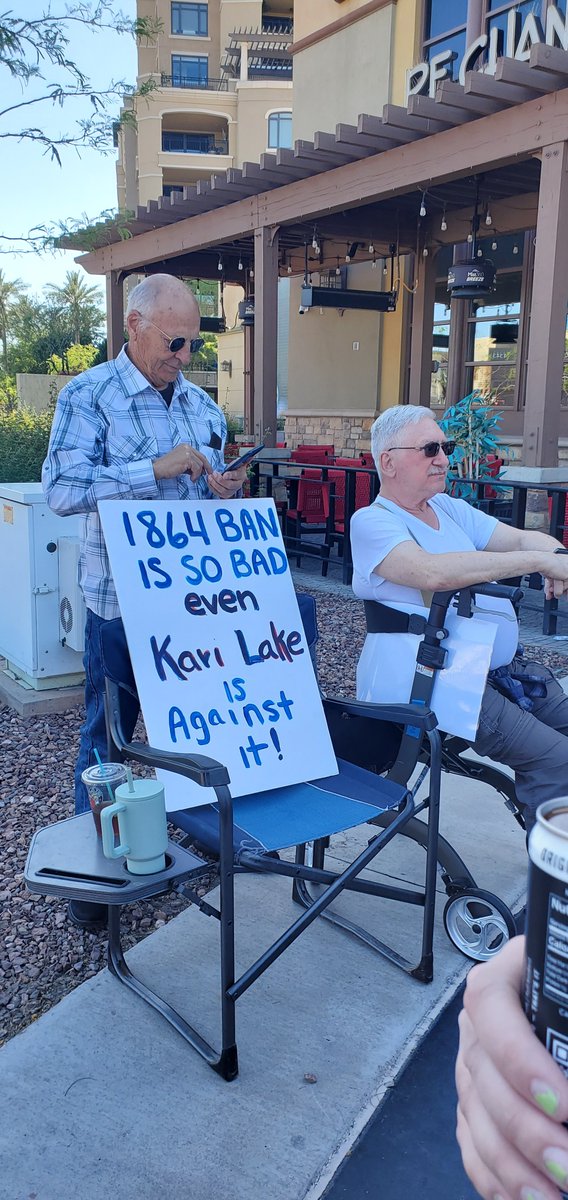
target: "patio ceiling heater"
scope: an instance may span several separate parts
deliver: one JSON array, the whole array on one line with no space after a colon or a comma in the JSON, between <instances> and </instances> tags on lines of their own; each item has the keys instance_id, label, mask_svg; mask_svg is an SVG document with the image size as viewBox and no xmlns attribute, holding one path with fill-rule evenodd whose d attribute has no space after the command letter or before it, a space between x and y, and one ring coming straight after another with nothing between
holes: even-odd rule
<instances>
[{"instance_id":1,"label":"patio ceiling heater","mask_svg":"<svg viewBox=\"0 0 568 1200\"><path fill-rule=\"evenodd\" d=\"M380 312L395 312L398 294L394 284L394 277L396 245L390 244L390 291L361 290L345 288L314 286L309 282L308 261L308 252L306 243L305 254L305 270L301 293L299 312L302 315L314 307L333 308L340 310L364 310Z\"/></svg>"}]
</instances>

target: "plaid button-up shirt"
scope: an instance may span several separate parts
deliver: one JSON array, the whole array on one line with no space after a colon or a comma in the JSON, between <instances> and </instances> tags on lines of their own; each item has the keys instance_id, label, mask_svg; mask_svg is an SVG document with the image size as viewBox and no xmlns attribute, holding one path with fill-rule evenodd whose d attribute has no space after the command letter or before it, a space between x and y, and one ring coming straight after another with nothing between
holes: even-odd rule
<instances>
[{"instance_id":1,"label":"plaid button-up shirt","mask_svg":"<svg viewBox=\"0 0 568 1200\"><path fill-rule=\"evenodd\" d=\"M80 581L87 607L106 620L120 615L97 508L102 499L200 499L213 497L204 474L193 483L188 475L156 481L152 461L168 452L181 442L186 442L206 456L215 471L222 469L226 427L224 414L208 395L178 374L170 407L130 360L124 347L116 359L86 371L63 388L57 402L47 457L43 465L42 482L48 505L60 515L86 514L80 563Z\"/></svg>"}]
</instances>

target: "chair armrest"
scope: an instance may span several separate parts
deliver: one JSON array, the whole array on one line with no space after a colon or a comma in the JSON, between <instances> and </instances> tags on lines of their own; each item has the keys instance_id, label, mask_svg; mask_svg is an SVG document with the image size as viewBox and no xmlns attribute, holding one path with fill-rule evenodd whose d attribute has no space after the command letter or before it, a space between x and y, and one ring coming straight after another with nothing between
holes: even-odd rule
<instances>
[{"instance_id":1,"label":"chair armrest","mask_svg":"<svg viewBox=\"0 0 568 1200\"><path fill-rule=\"evenodd\" d=\"M338 697L322 697L324 712L327 708L338 713L344 713L351 716L367 717L372 719L399 725L412 725L426 732L437 727L437 720L435 715L427 706L412 704L380 704L354 700Z\"/></svg>"},{"instance_id":2,"label":"chair armrest","mask_svg":"<svg viewBox=\"0 0 568 1200\"><path fill-rule=\"evenodd\" d=\"M129 743L125 743L121 748L123 755L146 766L168 770L181 775L204 787L215 787L229 784L230 778L226 767L215 760L203 755L188 756L180 753L160 750L142 743L136 741Z\"/></svg>"}]
</instances>

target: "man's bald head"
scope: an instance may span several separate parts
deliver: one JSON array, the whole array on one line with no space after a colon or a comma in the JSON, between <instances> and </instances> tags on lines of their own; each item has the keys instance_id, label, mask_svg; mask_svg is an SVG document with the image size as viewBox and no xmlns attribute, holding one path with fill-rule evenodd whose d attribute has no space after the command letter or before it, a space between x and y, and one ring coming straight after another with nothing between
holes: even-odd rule
<instances>
[{"instance_id":1,"label":"man's bald head","mask_svg":"<svg viewBox=\"0 0 568 1200\"><path fill-rule=\"evenodd\" d=\"M126 316L126 324L129 338L126 352L133 363L159 391L173 383L180 369L187 368L190 360L192 341L198 337L200 325L200 314L198 304L191 290L178 278L167 274L156 274L146 278L131 291ZM171 349L172 342L177 348Z\"/></svg>"},{"instance_id":2,"label":"man's bald head","mask_svg":"<svg viewBox=\"0 0 568 1200\"><path fill-rule=\"evenodd\" d=\"M189 310L194 314L199 312L197 301L189 287L177 277L164 273L158 273L147 277L134 287L129 296L126 311L126 319L133 310L152 320L152 314L162 310L179 311L181 306L185 314Z\"/></svg>"}]
</instances>

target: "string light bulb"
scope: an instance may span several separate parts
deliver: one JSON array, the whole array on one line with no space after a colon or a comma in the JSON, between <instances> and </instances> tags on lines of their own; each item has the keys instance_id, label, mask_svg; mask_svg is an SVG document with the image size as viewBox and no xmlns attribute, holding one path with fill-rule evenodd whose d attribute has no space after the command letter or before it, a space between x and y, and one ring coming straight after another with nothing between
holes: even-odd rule
<instances>
[{"instance_id":1,"label":"string light bulb","mask_svg":"<svg viewBox=\"0 0 568 1200\"><path fill-rule=\"evenodd\" d=\"M494 240L491 245L492 252L497 250L497 241Z\"/></svg>"},{"instance_id":2,"label":"string light bulb","mask_svg":"<svg viewBox=\"0 0 568 1200\"><path fill-rule=\"evenodd\" d=\"M421 203L420 207L419 214L421 218L425 217L427 212L425 202L425 198L426 192L422 193Z\"/></svg>"},{"instance_id":3,"label":"string light bulb","mask_svg":"<svg viewBox=\"0 0 568 1200\"><path fill-rule=\"evenodd\" d=\"M386 276L388 272L388 269L386 260L384 260L383 265L383 275L385 275Z\"/></svg>"},{"instance_id":4,"label":"string light bulb","mask_svg":"<svg viewBox=\"0 0 568 1200\"><path fill-rule=\"evenodd\" d=\"M221 272L223 271L223 263L222 258L223 257L219 256L218 263L218 271Z\"/></svg>"},{"instance_id":5,"label":"string light bulb","mask_svg":"<svg viewBox=\"0 0 568 1200\"><path fill-rule=\"evenodd\" d=\"M486 226L491 226L492 224L492 216L488 206L487 209L485 218L485 222Z\"/></svg>"},{"instance_id":6,"label":"string light bulb","mask_svg":"<svg viewBox=\"0 0 568 1200\"><path fill-rule=\"evenodd\" d=\"M254 279L254 269L251 267L249 271L249 277L251 280Z\"/></svg>"},{"instance_id":7,"label":"string light bulb","mask_svg":"<svg viewBox=\"0 0 568 1200\"><path fill-rule=\"evenodd\" d=\"M423 257L428 257L429 253L429 251L427 247L425 246L423 249L422 253Z\"/></svg>"},{"instance_id":8,"label":"string light bulb","mask_svg":"<svg viewBox=\"0 0 568 1200\"><path fill-rule=\"evenodd\" d=\"M467 241L470 245L473 241L473 233L469 232L467 236Z\"/></svg>"},{"instance_id":9,"label":"string light bulb","mask_svg":"<svg viewBox=\"0 0 568 1200\"><path fill-rule=\"evenodd\" d=\"M337 264L335 270L335 275L340 277L341 271L339 264L339 259L337 259Z\"/></svg>"},{"instance_id":10,"label":"string light bulb","mask_svg":"<svg viewBox=\"0 0 568 1200\"><path fill-rule=\"evenodd\" d=\"M440 228L442 232L447 232L446 207L444 206L441 222Z\"/></svg>"},{"instance_id":11,"label":"string light bulb","mask_svg":"<svg viewBox=\"0 0 568 1200\"><path fill-rule=\"evenodd\" d=\"M347 252L345 256L345 260L348 264L351 260L351 257L349 253Z\"/></svg>"},{"instance_id":12,"label":"string light bulb","mask_svg":"<svg viewBox=\"0 0 568 1200\"><path fill-rule=\"evenodd\" d=\"M514 244L512 249L512 253L517 256L519 252L519 248L517 244Z\"/></svg>"},{"instance_id":13,"label":"string light bulb","mask_svg":"<svg viewBox=\"0 0 568 1200\"><path fill-rule=\"evenodd\" d=\"M483 258L483 252L482 248L479 248L477 251L477 257L481 258L482 256Z\"/></svg>"},{"instance_id":14,"label":"string light bulb","mask_svg":"<svg viewBox=\"0 0 568 1200\"><path fill-rule=\"evenodd\" d=\"M287 268L287 272L290 276L292 273L292 267L291 263L288 263Z\"/></svg>"},{"instance_id":15,"label":"string light bulb","mask_svg":"<svg viewBox=\"0 0 568 1200\"><path fill-rule=\"evenodd\" d=\"M368 252L369 254L373 254L374 252L374 245L371 241L368 246Z\"/></svg>"}]
</instances>

